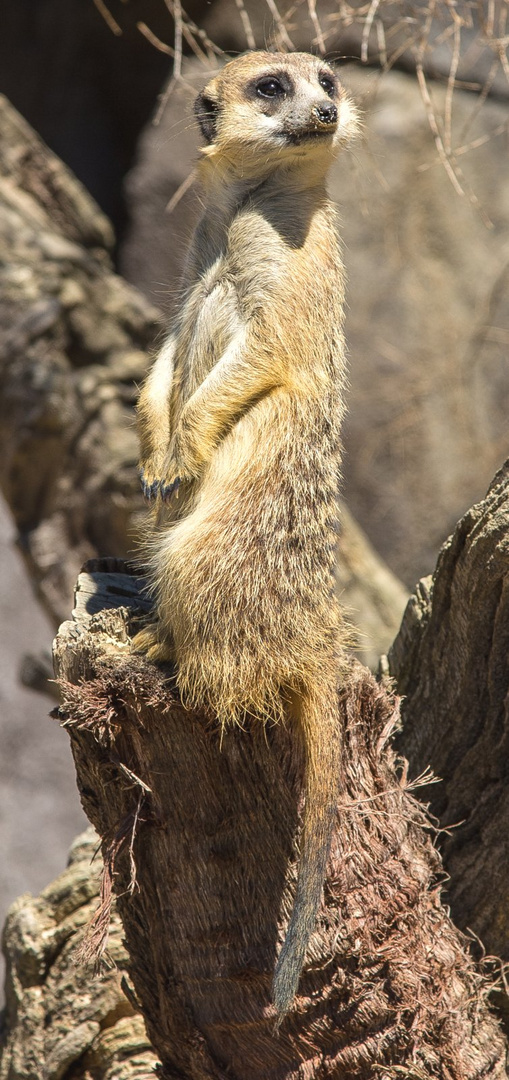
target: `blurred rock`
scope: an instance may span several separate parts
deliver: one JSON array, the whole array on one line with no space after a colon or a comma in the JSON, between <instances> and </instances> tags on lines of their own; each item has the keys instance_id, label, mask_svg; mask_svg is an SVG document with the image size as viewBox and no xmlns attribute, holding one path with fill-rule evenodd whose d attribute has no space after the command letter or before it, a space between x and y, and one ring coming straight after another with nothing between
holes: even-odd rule
<instances>
[{"instance_id":1,"label":"blurred rock","mask_svg":"<svg viewBox=\"0 0 509 1080\"><path fill-rule=\"evenodd\" d=\"M9 912L3 934L3 948L7 963L6 993L7 1003L0 1040L0 1080L26 1080L37 1077L55 1080L71 1075L76 1080L143 1080L151 1074L158 1061L148 1042L143 1021L122 989L122 978L126 978L127 955L122 940L122 925L114 910L110 926L107 962L101 975L94 975L89 967L76 965L76 949L83 937L84 929L98 908L101 858L94 859L99 839L92 828L76 838L72 846L67 867L39 896L21 895Z\"/></svg>"},{"instance_id":2,"label":"blurred rock","mask_svg":"<svg viewBox=\"0 0 509 1080\"><path fill-rule=\"evenodd\" d=\"M21 558L14 548L14 527L2 499L0 505L0 592L1 598L0 647L0 863L2 870L0 881L0 926L4 921L6 909L20 893L38 891L62 869L71 840L84 823L67 736L48 715L52 702L48 696L25 689L19 682L18 674L26 649L50 649L53 630L31 590Z\"/></svg>"},{"instance_id":3,"label":"blurred rock","mask_svg":"<svg viewBox=\"0 0 509 1080\"><path fill-rule=\"evenodd\" d=\"M138 445L132 417L138 387L147 367L147 352L162 329L162 318L142 296L113 273L106 249L112 229L91 198L4 99L0 99L0 251L2 256L0 266L0 484L13 514L19 534L19 542L40 597L55 623L67 615L71 606L76 573L85 559L97 553L126 555L134 546L134 521L143 503L136 472Z\"/></svg>"},{"instance_id":4,"label":"blurred rock","mask_svg":"<svg viewBox=\"0 0 509 1080\"><path fill-rule=\"evenodd\" d=\"M371 545L343 502L340 517L340 557L337 568L337 583L338 593L347 620L354 626L352 648L356 657L373 671L377 669L380 655L385 653L398 631L409 595L399 580L389 569Z\"/></svg>"},{"instance_id":5,"label":"blurred rock","mask_svg":"<svg viewBox=\"0 0 509 1080\"><path fill-rule=\"evenodd\" d=\"M351 356L351 394L345 434L347 452L345 495L356 518L390 566L408 585L433 569L437 551L463 512L482 496L509 449L509 189L507 182L507 105L488 100L478 114L476 95L456 91L453 101L453 143L460 147L485 138L486 142L458 158L466 194L459 197L435 154L418 86L413 78L395 73L379 78L352 70L348 79L366 111L367 142L351 154L351 171L338 169L331 188L340 206L349 282L347 332ZM432 91L437 113L443 115L446 89L435 84Z\"/></svg>"}]
</instances>

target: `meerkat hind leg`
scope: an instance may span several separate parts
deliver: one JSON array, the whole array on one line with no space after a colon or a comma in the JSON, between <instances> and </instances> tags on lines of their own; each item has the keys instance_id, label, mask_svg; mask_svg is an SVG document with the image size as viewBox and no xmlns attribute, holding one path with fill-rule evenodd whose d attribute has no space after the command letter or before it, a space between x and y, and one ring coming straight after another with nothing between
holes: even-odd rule
<instances>
[{"instance_id":1,"label":"meerkat hind leg","mask_svg":"<svg viewBox=\"0 0 509 1080\"><path fill-rule=\"evenodd\" d=\"M170 639L161 640L158 623L154 622L149 624L136 634L132 640L132 647L134 652L144 654L151 660L155 662L175 662L175 651L173 641Z\"/></svg>"}]
</instances>

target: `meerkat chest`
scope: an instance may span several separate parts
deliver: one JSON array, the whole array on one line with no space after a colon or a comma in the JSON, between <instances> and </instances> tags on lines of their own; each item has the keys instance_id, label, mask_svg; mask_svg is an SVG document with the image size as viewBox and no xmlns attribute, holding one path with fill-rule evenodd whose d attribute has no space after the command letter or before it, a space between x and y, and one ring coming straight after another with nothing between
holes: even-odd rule
<instances>
[{"instance_id":1,"label":"meerkat chest","mask_svg":"<svg viewBox=\"0 0 509 1080\"><path fill-rule=\"evenodd\" d=\"M228 264L226 258L219 258L213 266L200 275L188 288L181 311L177 333L176 358L181 374L181 385L184 399L191 395L219 360L242 325L242 319L236 286L228 272Z\"/></svg>"}]
</instances>

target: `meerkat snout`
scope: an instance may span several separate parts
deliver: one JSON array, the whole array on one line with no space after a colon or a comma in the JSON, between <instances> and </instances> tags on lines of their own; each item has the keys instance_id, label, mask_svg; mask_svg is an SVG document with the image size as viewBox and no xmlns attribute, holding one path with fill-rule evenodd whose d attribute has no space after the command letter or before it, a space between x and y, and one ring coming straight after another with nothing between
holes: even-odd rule
<instances>
[{"instance_id":1,"label":"meerkat snout","mask_svg":"<svg viewBox=\"0 0 509 1080\"><path fill-rule=\"evenodd\" d=\"M338 111L336 105L329 103L315 106L312 111L312 116L317 119L320 124L328 127L337 124L338 116Z\"/></svg>"}]
</instances>

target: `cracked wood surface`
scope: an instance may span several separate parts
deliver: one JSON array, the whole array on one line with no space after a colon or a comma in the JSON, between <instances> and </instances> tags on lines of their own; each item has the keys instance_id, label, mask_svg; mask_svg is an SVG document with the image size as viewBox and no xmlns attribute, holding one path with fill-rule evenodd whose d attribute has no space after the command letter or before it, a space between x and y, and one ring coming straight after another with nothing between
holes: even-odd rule
<instances>
[{"instance_id":1,"label":"cracked wood surface","mask_svg":"<svg viewBox=\"0 0 509 1080\"><path fill-rule=\"evenodd\" d=\"M509 697L509 462L495 476L485 499L467 512L441 551L434 576L421 581L410 600L399 633L389 653L389 669L404 697L402 707L403 729L397 744L411 763L413 776L429 766L441 780L421 793L447 833L440 838L445 867L451 879L446 888L456 923L478 935L487 951L509 960L509 800L508 795Z\"/></svg>"}]
</instances>

